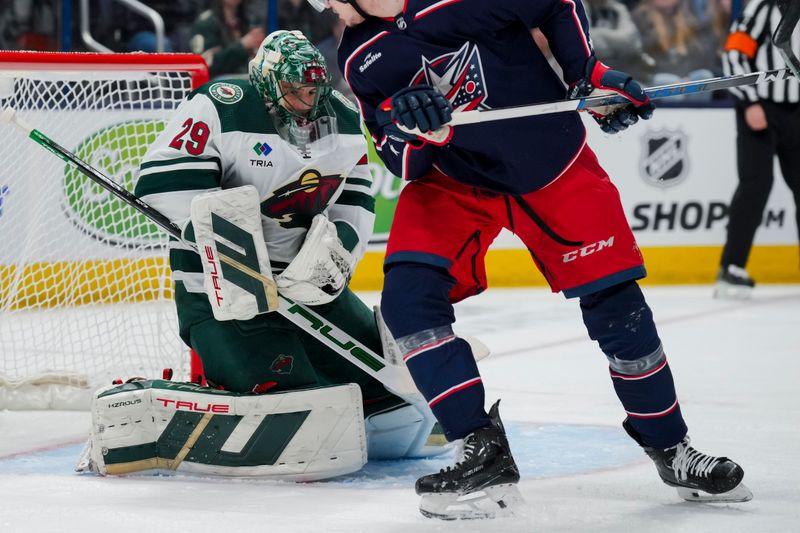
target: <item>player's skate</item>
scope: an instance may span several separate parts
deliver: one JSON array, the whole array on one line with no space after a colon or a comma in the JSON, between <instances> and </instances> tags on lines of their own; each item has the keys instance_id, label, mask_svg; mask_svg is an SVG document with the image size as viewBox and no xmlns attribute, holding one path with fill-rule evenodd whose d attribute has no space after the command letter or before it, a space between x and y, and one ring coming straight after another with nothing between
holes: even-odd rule
<instances>
[{"instance_id":1,"label":"player's skate","mask_svg":"<svg viewBox=\"0 0 800 533\"><path fill-rule=\"evenodd\" d=\"M718 275L713 295L715 299L717 298L747 299L751 297L755 283L744 269L735 265L729 265L726 267L722 267Z\"/></svg>"},{"instance_id":2,"label":"player's skate","mask_svg":"<svg viewBox=\"0 0 800 533\"><path fill-rule=\"evenodd\" d=\"M628 434L641 445L646 453L654 462L661 478L665 484L676 487L679 496L688 501L695 502L743 502L751 500L753 495L749 488L741 482L744 475L743 469L736 463L725 457L715 457L704 454L690 446L690 440L688 436L675 446L665 449L652 448L644 444L637 433L626 420L623 425Z\"/></svg>"},{"instance_id":3,"label":"player's skate","mask_svg":"<svg viewBox=\"0 0 800 533\"><path fill-rule=\"evenodd\" d=\"M520 478L518 469L511 454L505 431L498 412L499 400L490 409L489 414L492 419L492 425L475 430L464 438L463 447L455 465L442 470L437 474L424 476L416 482L416 493L421 495L420 510L423 516L444 519L465 519L488 518L513 515L515 507L523 501L516 485Z\"/></svg>"}]
</instances>

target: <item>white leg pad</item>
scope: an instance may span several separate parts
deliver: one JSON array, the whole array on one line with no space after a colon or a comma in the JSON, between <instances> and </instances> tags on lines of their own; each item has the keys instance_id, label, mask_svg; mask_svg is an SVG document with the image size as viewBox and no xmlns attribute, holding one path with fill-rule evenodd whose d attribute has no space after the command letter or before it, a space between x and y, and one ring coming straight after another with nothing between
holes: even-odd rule
<instances>
[{"instance_id":1,"label":"white leg pad","mask_svg":"<svg viewBox=\"0 0 800 533\"><path fill-rule=\"evenodd\" d=\"M370 415L366 420L366 426L369 460L431 457L439 455L451 449L452 445L447 442L427 404L423 403L419 406L405 405Z\"/></svg>"},{"instance_id":2,"label":"white leg pad","mask_svg":"<svg viewBox=\"0 0 800 533\"><path fill-rule=\"evenodd\" d=\"M195 385L154 380L135 382L98 391L92 405L92 427L89 442L76 470L110 474L127 474L143 471L175 471L201 475L243 476L296 481L313 481L358 471L367 461L366 435L360 388L354 384L262 395L241 395L199 387Z\"/></svg>"}]
</instances>

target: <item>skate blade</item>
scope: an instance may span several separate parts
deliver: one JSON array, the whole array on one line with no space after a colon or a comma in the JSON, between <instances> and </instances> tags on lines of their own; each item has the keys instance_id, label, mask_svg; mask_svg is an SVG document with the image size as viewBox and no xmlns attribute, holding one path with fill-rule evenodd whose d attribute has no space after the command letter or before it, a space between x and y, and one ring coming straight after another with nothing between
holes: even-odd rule
<instances>
[{"instance_id":1,"label":"skate blade","mask_svg":"<svg viewBox=\"0 0 800 533\"><path fill-rule=\"evenodd\" d=\"M717 283L714 288L713 297L718 299L746 300L751 298L753 289L752 287L732 285L727 283Z\"/></svg>"},{"instance_id":2,"label":"skate blade","mask_svg":"<svg viewBox=\"0 0 800 533\"><path fill-rule=\"evenodd\" d=\"M445 520L468 519L487 519L517 516L522 514L521 506L525 501L515 484L490 486L482 490L461 495L454 493L424 494L420 502L420 511L425 517Z\"/></svg>"},{"instance_id":3,"label":"skate blade","mask_svg":"<svg viewBox=\"0 0 800 533\"><path fill-rule=\"evenodd\" d=\"M683 487L676 487L678 493L680 497L687 501L705 503L747 502L753 498L753 492L745 485L741 483L733 489L723 493L715 494L711 494L700 490Z\"/></svg>"}]
</instances>

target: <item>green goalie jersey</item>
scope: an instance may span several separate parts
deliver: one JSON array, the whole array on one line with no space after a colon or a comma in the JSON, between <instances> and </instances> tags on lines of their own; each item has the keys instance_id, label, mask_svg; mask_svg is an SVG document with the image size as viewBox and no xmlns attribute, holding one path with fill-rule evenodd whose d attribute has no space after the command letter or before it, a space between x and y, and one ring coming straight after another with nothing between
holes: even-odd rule
<instances>
[{"instance_id":1,"label":"green goalie jersey","mask_svg":"<svg viewBox=\"0 0 800 533\"><path fill-rule=\"evenodd\" d=\"M176 223L191 241L190 209L193 196L209 191L252 185L260 192L263 231L274 275L281 272L297 254L313 217L323 211L336 226L343 245L359 259L364 253L374 223L374 199L371 194L372 181L367 162L367 147L355 107L335 90L326 103L329 116L317 121L324 128L305 138L297 132L279 131L257 91L245 80L227 80L205 84L194 92L180 105L172 119L148 151L142 163L135 194ZM173 240L170 244L170 261L181 315L181 300L201 306L205 298L200 257L184 243ZM187 294L203 294L203 298L186 298Z\"/></svg>"}]
</instances>

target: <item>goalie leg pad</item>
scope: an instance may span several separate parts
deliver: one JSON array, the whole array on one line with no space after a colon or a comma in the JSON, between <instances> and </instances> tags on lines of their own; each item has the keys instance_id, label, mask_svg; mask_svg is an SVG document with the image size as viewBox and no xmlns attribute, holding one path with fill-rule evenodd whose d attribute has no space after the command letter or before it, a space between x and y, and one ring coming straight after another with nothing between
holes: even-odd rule
<instances>
[{"instance_id":1,"label":"goalie leg pad","mask_svg":"<svg viewBox=\"0 0 800 533\"><path fill-rule=\"evenodd\" d=\"M93 401L91 436L77 470L116 475L147 471L175 471L201 475L241 476L294 481L314 481L357 471L367 462L367 452L362 400L359 386L351 384L255 396L214 390L190 384L155 380L135 382L100 390Z\"/></svg>"},{"instance_id":2,"label":"goalie leg pad","mask_svg":"<svg viewBox=\"0 0 800 533\"><path fill-rule=\"evenodd\" d=\"M395 394L405 399L418 397L420 394L403 360L405 353L400 347L386 324L380 306L374 306L373 310L382 346L382 353L388 364L403 370L397 374L403 375L403 379L390 389ZM490 350L483 342L473 336L463 336L462 339L468 343L476 362L490 356Z\"/></svg>"},{"instance_id":3,"label":"goalie leg pad","mask_svg":"<svg viewBox=\"0 0 800 533\"><path fill-rule=\"evenodd\" d=\"M427 404L422 403L415 405L403 405L372 414L366 418L366 426L369 460L433 457L444 453L452 448L452 444L448 443Z\"/></svg>"}]
</instances>

